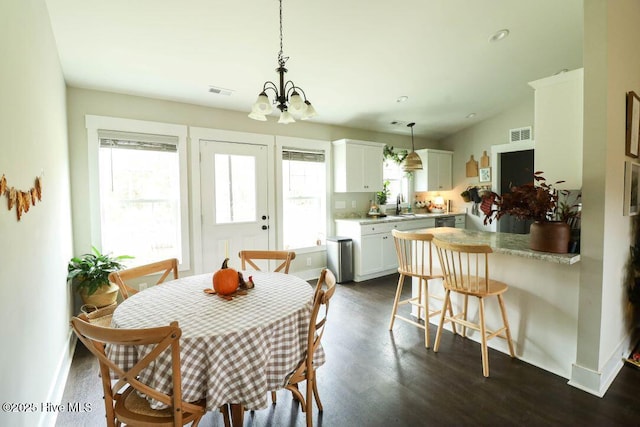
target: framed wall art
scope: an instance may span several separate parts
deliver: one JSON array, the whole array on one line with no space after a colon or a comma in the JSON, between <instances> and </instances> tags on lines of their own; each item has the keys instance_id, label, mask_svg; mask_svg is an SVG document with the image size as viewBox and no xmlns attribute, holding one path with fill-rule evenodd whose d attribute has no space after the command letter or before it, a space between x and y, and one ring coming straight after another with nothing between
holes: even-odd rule
<instances>
[{"instance_id":1,"label":"framed wall art","mask_svg":"<svg viewBox=\"0 0 640 427\"><path fill-rule=\"evenodd\" d=\"M479 171L479 181L482 182L490 182L491 180L491 170L490 166L485 168L480 168Z\"/></svg>"},{"instance_id":2,"label":"framed wall art","mask_svg":"<svg viewBox=\"0 0 640 427\"><path fill-rule=\"evenodd\" d=\"M632 161L625 161L624 202L624 209L623 214L626 216L632 216L637 215L640 211L640 196L639 192L640 178L640 164Z\"/></svg>"},{"instance_id":3,"label":"framed wall art","mask_svg":"<svg viewBox=\"0 0 640 427\"><path fill-rule=\"evenodd\" d=\"M626 125L626 137L625 154L630 157L637 158L639 157L640 121L640 98L635 92L631 91L627 93L627 103L626 110L627 108Z\"/></svg>"}]
</instances>

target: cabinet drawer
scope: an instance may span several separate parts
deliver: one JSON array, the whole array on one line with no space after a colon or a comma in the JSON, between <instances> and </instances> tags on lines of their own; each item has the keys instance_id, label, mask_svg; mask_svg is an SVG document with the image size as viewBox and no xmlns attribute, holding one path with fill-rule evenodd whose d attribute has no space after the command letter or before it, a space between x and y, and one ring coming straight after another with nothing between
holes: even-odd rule
<instances>
[{"instance_id":1,"label":"cabinet drawer","mask_svg":"<svg viewBox=\"0 0 640 427\"><path fill-rule=\"evenodd\" d=\"M368 235L373 234L384 233L389 232L394 229L398 229L401 222L389 222L385 223L376 223L368 225L361 225L361 235Z\"/></svg>"},{"instance_id":2,"label":"cabinet drawer","mask_svg":"<svg viewBox=\"0 0 640 427\"><path fill-rule=\"evenodd\" d=\"M465 228L466 226L466 215L456 215L455 218L455 227L458 228Z\"/></svg>"},{"instance_id":3,"label":"cabinet drawer","mask_svg":"<svg viewBox=\"0 0 640 427\"><path fill-rule=\"evenodd\" d=\"M401 224L399 229L405 231L412 230L416 230L435 227L435 218L427 218L425 219L421 219L406 221Z\"/></svg>"}]
</instances>

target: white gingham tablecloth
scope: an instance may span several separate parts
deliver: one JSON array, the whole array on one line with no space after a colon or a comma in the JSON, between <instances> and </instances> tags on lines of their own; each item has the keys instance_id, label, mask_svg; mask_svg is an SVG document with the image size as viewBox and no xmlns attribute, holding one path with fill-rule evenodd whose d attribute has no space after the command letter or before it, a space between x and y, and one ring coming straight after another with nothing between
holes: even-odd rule
<instances>
[{"instance_id":1,"label":"white gingham tablecloth","mask_svg":"<svg viewBox=\"0 0 640 427\"><path fill-rule=\"evenodd\" d=\"M207 410L216 410L225 403L242 403L248 410L268 407L268 392L281 388L304 355L314 290L306 281L288 274L250 271L243 273L246 280L251 274L256 285L243 296L236 296L230 302L216 295L205 294L203 289L212 287L212 273L182 278L151 287L130 297L119 305L113 314L112 327L123 328L142 328L164 326L176 320L183 332L180 340L183 400L193 402L205 397ZM141 377L156 389L171 392L170 353L168 348L151 366L142 371ZM143 346L113 346L106 348L108 356L123 369L129 369L151 349ZM325 353L321 347L314 355L314 365L319 366L325 363ZM152 407L159 409L163 407L160 402L152 401Z\"/></svg>"}]
</instances>

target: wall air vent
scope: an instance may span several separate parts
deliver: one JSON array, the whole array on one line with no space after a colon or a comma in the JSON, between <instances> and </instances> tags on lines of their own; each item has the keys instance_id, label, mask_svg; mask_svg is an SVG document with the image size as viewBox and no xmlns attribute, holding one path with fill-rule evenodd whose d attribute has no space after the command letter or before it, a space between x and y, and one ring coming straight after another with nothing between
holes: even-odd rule
<instances>
[{"instance_id":1,"label":"wall air vent","mask_svg":"<svg viewBox=\"0 0 640 427\"><path fill-rule=\"evenodd\" d=\"M233 93L233 90L222 88L220 87L210 86L208 91L211 93L220 95L229 96Z\"/></svg>"},{"instance_id":2,"label":"wall air vent","mask_svg":"<svg viewBox=\"0 0 640 427\"><path fill-rule=\"evenodd\" d=\"M509 143L517 142L532 141L532 127L526 127L511 129L509 131Z\"/></svg>"}]
</instances>

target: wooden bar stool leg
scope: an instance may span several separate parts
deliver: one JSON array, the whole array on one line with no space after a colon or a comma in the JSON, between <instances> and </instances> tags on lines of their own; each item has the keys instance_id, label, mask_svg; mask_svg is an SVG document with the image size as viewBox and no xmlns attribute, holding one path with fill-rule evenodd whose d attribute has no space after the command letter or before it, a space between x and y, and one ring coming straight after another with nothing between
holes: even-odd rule
<instances>
[{"instance_id":1,"label":"wooden bar stool leg","mask_svg":"<svg viewBox=\"0 0 640 427\"><path fill-rule=\"evenodd\" d=\"M433 351L436 352L438 351L444 323L448 306L451 304L450 299L450 290L446 289L444 298L443 307L441 312L440 319L436 335Z\"/></svg>"},{"instance_id":2,"label":"wooden bar stool leg","mask_svg":"<svg viewBox=\"0 0 640 427\"><path fill-rule=\"evenodd\" d=\"M511 336L510 329L508 322L507 316L506 309L502 295L497 295L503 320L504 325L505 327L506 337L508 344L511 358L515 357L515 353Z\"/></svg>"},{"instance_id":3,"label":"wooden bar stool leg","mask_svg":"<svg viewBox=\"0 0 640 427\"><path fill-rule=\"evenodd\" d=\"M429 322L430 317L429 306L429 299L428 280L421 278L420 281L423 288L424 299L425 325L425 347L430 349L430 343ZM419 308L420 310L420 305Z\"/></svg>"},{"instance_id":4,"label":"wooden bar stool leg","mask_svg":"<svg viewBox=\"0 0 640 427\"><path fill-rule=\"evenodd\" d=\"M454 314L452 309L452 305L451 302L448 306L449 317L452 319L454 318ZM457 323L452 321L451 324L453 333L456 334L457 334L456 324ZM446 306L443 304L442 311L445 311Z\"/></svg>"},{"instance_id":5,"label":"wooden bar stool leg","mask_svg":"<svg viewBox=\"0 0 640 427\"><path fill-rule=\"evenodd\" d=\"M417 316L417 322L419 323L421 316L421 310L423 306L422 298L423 296L423 279L419 277L418 295ZM425 317L428 313L428 311L425 311Z\"/></svg>"},{"instance_id":6,"label":"wooden bar stool leg","mask_svg":"<svg viewBox=\"0 0 640 427\"><path fill-rule=\"evenodd\" d=\"M488 357L487 338L485 321L484 298L478 298L479 302L479 318L481 338L482 363L483 367L483 375L488 378L489 375L489 364Z\"/></svg>"},{"instance_id":7,"label":"wooden bar stool leg","mask_svg":"<svg viewBox=\"0 0 640 427\"><path fill-rule=\"evenodd\" d=\"M468 295L466 295L465 294L464 299L463 318L465 322L467 321L468 305ZM466 334L467 328L466 326L463 326L463 331L462 336L466 338Z\"/></svg>"},{"instance_id":8,"label":"wooden bar stool leg","mask_svg":"<svg viewBox=\"0 0 640 427\"><path fill-rule=\"evenodd\" d=\"M397 312L398 302L399 302L403 286L404 279L404 275L400 274L398 281L398 283L392 311L391 316L389 327L389 330L392 330L394 323L395 317Z\"/></svg>"}]
</instances>

